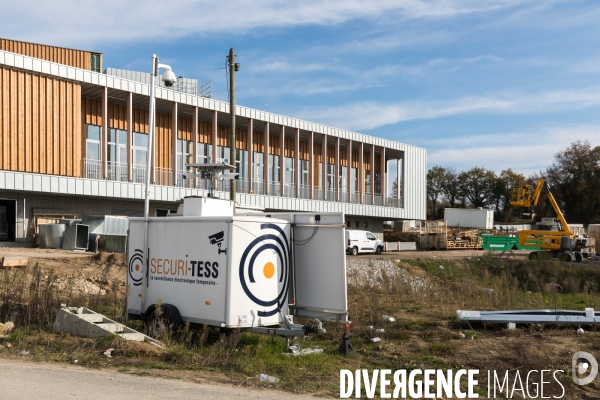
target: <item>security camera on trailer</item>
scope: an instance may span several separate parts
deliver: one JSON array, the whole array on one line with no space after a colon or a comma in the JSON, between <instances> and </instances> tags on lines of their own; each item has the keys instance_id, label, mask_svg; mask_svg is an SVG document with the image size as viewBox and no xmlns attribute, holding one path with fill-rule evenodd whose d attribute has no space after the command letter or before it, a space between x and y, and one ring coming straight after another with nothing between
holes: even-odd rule
<instances>
[{"instance_id":1,"label":"security camera on trailer","mask_svg":"<svg viewBox=\"0 0 600 400\"><path fill-rule=\"evenodd\" d=\"M345 251L343 247L345 221L342 213L283 212L266 215L253 212L233 213L233 201L209 197L188 196L184 198L181 213L167 218L129 218L127 310L132 317L139 316L151 324L161 315L169 325L178 326L186 322L230 329L240 329L290 338L325 332L320 320L348 323ZM303 325L294 323L293 317L314 318L314 322ZM144 229L147 224L147 248L144 243Z\"/></svg>"}]
</instances>

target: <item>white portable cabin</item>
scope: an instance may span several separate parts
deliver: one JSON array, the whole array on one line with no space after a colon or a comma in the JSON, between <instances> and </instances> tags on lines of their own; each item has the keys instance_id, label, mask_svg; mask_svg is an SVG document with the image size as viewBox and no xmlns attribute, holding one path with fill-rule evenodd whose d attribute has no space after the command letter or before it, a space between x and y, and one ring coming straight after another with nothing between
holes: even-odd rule
<instances>
[{"instance_id":1,"label":"white portable cabin","mask_svg":"<svg viewBox=\"0 0 600 400\"><path fill-rule=\"evenodd\" d=\"M343 321L347 321L346 263L344 248L344 214L296 213L276 213L269 216L256 214L233 215L230 201L210 198L184 198L183 211L179 216L149 218L147 260L144 266L144 218L130 218L130 227L128 253L128 313L143 315L155 304L168 304L176 307L184 321L228 328L245 328L279 326L287 315Z\"/></svg>"},{"instance_id":2,"label":"white portable cabin","mask_svg":"<svg viewBox=\"0 0 600 400\"><path fill-rule=\"evenodd\" d=\"M493 229L494 221L494 211L490 209L470 209L448 208L444 208L444 217L447 221L447 226L452 227L456 227L458 226L466 228L489 229Z\"/></svg>"}]
</instances>

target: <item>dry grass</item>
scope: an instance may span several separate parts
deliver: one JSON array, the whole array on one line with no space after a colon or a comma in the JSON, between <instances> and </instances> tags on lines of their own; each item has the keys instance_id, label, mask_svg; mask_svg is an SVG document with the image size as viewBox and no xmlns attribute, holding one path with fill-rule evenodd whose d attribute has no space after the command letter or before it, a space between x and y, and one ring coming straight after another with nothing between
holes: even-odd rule
<instances>
[{"instance_id":1,"label":"dry grass","mask_svg":"<svg viewBox=\"0 0 600 400\"><path fill-rule=\"evenodd\" d=\"M10 343L13 347L0 349L4 357L18 357L20 350L27 349L31 358L105 367L111 366L124 373L138 373L173 376L195 380L209 375L212 380L248 385L260 385L252 377L260 373L278 376L282 381L276 386L290 391L339 397L339 369L479 368L481 388L486 388L487 370L504 370L562 369L570 373L570 356L581 349L598 355L600 335L593 330L576 336L573 327L525 326L511 332L498 326L469 325L456 320L456 309L486 310L499 309L557 308L581 309L585 306L598 308L600 269L593 266L560 263L554 260L518 261L485 256L458 261L430 259L419 259L402 263L400 267L429 283L425 288L412 286L409 281L384 276L381 287L349 287L348 296L356 352L346 359L336 352L344 329L340 324L326 323L327 333L315 337L303 346L322 346L327 354L296 358L283 355L285 344L284 339L240 332L221 333L218 328L186 326L177 332L166 332L161 339L168 345L164 350L145 344L126 342L115 337L92 339L50 334L50 329L60 303L71 305L85 305L119 321L125 312L124 295L116 286L106 294L81 294L68 285L57 285L55 274L41 272L40 266L32 265L25 271L3 271L0 277L0 321L13 320L17 328L0 345ZM565 374L562 379L569 399L600 397L600 384L576 387ZM110 346L115 349L110 359L101 354ZM560 394L560 390L552 386L545 395ZM564 292L559 294L549 282L562 286ZM374 335L383 338L378 344L369 342ZM141 328L139 321L127 321L135 329ZM395 316L396 322L385 321L383 315ZM383 327L385 333L375 333ZM103 286L111 289L109 281Z\"/></svg>"}]
</instances>

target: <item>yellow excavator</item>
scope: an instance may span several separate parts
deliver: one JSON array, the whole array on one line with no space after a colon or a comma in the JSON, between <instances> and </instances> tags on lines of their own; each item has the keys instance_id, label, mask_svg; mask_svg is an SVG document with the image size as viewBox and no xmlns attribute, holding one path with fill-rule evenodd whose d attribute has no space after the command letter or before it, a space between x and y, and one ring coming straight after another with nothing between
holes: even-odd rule
<instances>
[{"instance_id":1,"label":"yellow excavator","mask_svg":"<svg viewBox=\"0 0 600 400\"><path fill-rule=\"evenodd\" d=\"M577 245L577 241L571 231L559 206L551 192L549 186L544 178L540 178L537 183L535 189L530 185L512 189L512 195L510 204L515 207L529 208L532 213L543 191L546 195L552 206L556 214L556 218L560 227L550 225L547 229L523 230L518 233L519 241L519 245L524 248L536 248L541 250L530 253L529 258L534 260L543 254L558 258L564 261L573 261L580 262L584 259L582 253L578 251Z\"/></svg>"}]
</instances>

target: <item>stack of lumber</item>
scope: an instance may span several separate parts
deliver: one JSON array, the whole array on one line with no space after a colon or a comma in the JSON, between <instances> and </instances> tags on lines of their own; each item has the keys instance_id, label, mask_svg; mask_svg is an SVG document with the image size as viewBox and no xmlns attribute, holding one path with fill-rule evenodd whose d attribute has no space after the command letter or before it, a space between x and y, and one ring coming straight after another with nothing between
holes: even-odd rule
<instances>
[{"instance_id":1,"label":"stack of lumber","mask_svg":"<svg viewBox=\"0 0 600 400\"><path fill-rule=\"evenodd\" d=\"M482 240L477 229L465 231L461 231L457 228L448 231L447 240L447 248L482 248Z\"/></svg>"}]
</instances>

